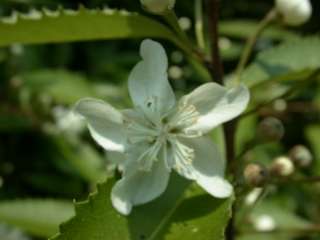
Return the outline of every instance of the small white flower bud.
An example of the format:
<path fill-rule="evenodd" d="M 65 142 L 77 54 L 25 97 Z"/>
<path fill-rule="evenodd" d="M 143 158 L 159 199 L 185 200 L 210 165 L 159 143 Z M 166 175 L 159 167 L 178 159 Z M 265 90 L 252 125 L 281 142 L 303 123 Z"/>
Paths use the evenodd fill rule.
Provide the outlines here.
<path fill-rule="evenodd" d="M 260 215 L 254 222 L 254 226 L 256 230 L 261 231 L 271 231 L 275 229 L 276 228 L 276 224 L 274 218 L 268 215 Z"/>
<path fill-rule="evenodd" d="M 268 117 L 261 121 L 258 126 L 258 134 L 261 139 L 267 141 L 277 141 L 281 139 L 284 135 L 285 130 L 284 129 L 282 122 L 278 119 L 273 117 Z"/>
<path fill-rule="evenodd" d="M 175 3 L 175 0 L 140 0 L 141 3 L 144 8 L 148 11 L 155 14 L 162 14 L 169 10 L 170 10 L 174 7 Z"/>
<path fill-rule="evenodd" d="M 302 145 L 297 145 L 291 149 L 289 153 L 289 155 L 292 160 L 297 166 L 302 167 L 307 167 L 311 165 L 313 158 L 313 157 L 309 149 L 306 147 Z"/>
<path fill-rule="evenodd" d="M 309 0 L 276 0 L 276 8 L 278 12 L 282 15 L 283 21 L 285 24 L 293 26 L 298 26 L 303 24 L 308 21 L 312 14 L 312 6 Z"/>
<path fill-rule="evenodd" d="M 262 166 L 258 164 L 248 164 L 245 169 L 244 172 L 244 176 L 245 180 L 249 185 L 254 186 L 261 186 L 266 182 L 268 173 L 266 169 Z"/>
<path fill-rule="evenodd" d="M 289 176 L 294 172 L 295 168 L 293 162 L 288 157 L 284 156 L 280 156 L 275 159 L 274 160 L 271 165 L 270 169 L 270 173 L 275 176 L 278 176 L 285 177 Z"/>

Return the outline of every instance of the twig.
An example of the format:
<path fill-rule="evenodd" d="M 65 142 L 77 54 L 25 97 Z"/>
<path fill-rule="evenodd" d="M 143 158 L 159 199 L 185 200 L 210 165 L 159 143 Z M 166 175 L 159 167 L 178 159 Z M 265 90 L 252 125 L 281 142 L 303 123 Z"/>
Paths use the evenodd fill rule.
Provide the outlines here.
<path fill-rule="evenodd" d="M 277 15 L 276 9 L 272 9 L 272 10 L 268 12 L 266 16 L 262 19 L 253 35 L 249 37 L 245 46 L 245 48 L 242 54 L 238 65 L 236 69 L 236 81 L 239 82 L 240 80 L 241 75 L 245 67 L 248 62 L 253 50 L 256 43 L 258 39 L 261 34 L 269 25 L 275 18 Z"/>
<path fill-rule="evenodd" d="M 301 91 L 302 88 L 304 88 L 314 82 L 312 81 L 315 80 L 316 80 L 318 75 L 320 75 L 320 68 L 310 74 L 310 75 L 305 81 L 299 82 L 293 87 L 279 96 L 260 104 L 254 108 L 246 112 L 239 117 L 242 118 L 243 118 L 256 112 L 261 108 L 266 106 L 270 104 L 279 99 L 283 98 L 287 98 L 291 96 L 297 91 Z"/>
<path fill-rule="evenodd" d="M 209 31 L 211 42 L 211 59 L 212 63 L 209 70 L 214 80 L 218 83 L 222 85 L 223 83 L 223 76 L 224 74 L 222 62 L 220 55 L 219 46 L 218 24 L 219 18 L 219 14 L 220 0 L 208 0 L 208 4 L 209 26 Z"/>
<path fill-rule="evenodd" d="M 220 0 L 207 0 L 208 11 L 209 21 L 209 32 L 211 41 L 211 63 L 208 67 L 212 77 L 214 81 L 222 85 L 223 83 L 224 73 L 222 61 L 220 56 L 219 45 L 218 25 L 219 17 Z M 234 177 L 234 166 L 233 162 L 235 158 L 235 133 L 236 121 L 231 121 L 223 125 L 226 144 L 227 161 L 230 167 L 228 172 Z M 234 216 L 236 204 L 234 202 L 232 209 L 233 215 L 230 220 L 226 230 L 226 240 L 235 240 L 235 216 Z"/>
<path fill-rule="evenodd" d="M 202 50 L 206 49 L 205 48 L 205 42 L 203 32 L 203 4 L 202 0 L 195 0 L 195 34 L 197 42 L 198 47 Z"/>

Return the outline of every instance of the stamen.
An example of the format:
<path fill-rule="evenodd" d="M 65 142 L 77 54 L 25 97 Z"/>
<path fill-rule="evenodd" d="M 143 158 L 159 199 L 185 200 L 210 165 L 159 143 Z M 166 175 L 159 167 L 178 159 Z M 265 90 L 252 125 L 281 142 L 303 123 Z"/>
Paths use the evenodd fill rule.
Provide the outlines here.
<path fill-rule="evenodd" d="M 154 144 L 147 150 L 138 158 L 138 162 L 140 165 L 140 169 L 146 171 L 150 171 L 152 167 L 153 163 L 153 162 L 157 160 L 157 156 L 159 151 L 161 147 L 161 143 L 162 142 L 158 141 Z"/>
<path fill-rule="evenodd" d="M 201 131 L 197 131 L 193 130 L 184 129 L 178 134 L 176 135 L 178 136 L 188 138 L 195 138 L 203 136 L 203 133 Z"/>
<path fill-rule="evenodd" d="M 195 156 L 194 154 L 194 150 L 183 144 L 179 141 L 177 139 L 171 138 L 169 140 L 173 147 L 174 153 L 174 158 L 175 162 L 174 167 L 178 173 L 182 174 L 182 175 L 191 177 L 192 175 L 192 162 Z"/>
<path fill-rule="evenodd" d="M 138 122 L 133 122 L 127 125 L 128 142 L 133 143 L 133 144 L 141 142 L 147 142 L 152 143 L 156 138 L 158 133 L 157 132 L 155 129 L 149 128 L 143 124 Z"/>
<path fill-rule="evenodd" d="M 198 113 L 194 105 L 188 105 L 185 103 L 181 103 L 178 107 L 176 114 L 171 118 L 169 123 L 172 128 L 175 129 L 180 129 L 180 130 L 188 127 L 192 125 L 197 122 L 199 115 L 199 111 Z"/>
<path fill-rule="evenodd" d="M 165 163 L 166 168 L 170 171 L 174 164 L 174 159 L 171 158 L 173 158 L 172 153 L 170 156 L 169 154 L 170 150 L 172 152 L 170 145 L 171 147 L 170 142 L 165 141 L 162 146 L 163 148 L 162 152 L 164 161 Z"/>

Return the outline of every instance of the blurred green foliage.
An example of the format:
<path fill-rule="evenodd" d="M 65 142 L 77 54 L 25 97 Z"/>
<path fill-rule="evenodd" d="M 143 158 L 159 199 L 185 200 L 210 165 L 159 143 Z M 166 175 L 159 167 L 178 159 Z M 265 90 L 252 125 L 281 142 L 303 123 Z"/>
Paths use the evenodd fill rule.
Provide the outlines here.
<path fill-rule="evenodd" d="M 29 233 L 31 237 L 45 237 L 51 235 L 57 228 L 57 224 L 67 219 L 66 214 L 59 218 L 59 209 L 55 219 L 40 232 L 32 225 L 20 224 L 25 219 L 13 218 L 3 213 L 11 213 L 16 217 L 21 214 L 32 219 L 33 212 L 40 222 L 48 209 L 54 211 L 58 205 L 56 200 L 49 200 L 45 203 L 53 206 L 41 206 L 29 213 L 24 212 L 23 202 L 15 201 L 10 206 L 10 200 L 30 198 L 46 199 L 59 199 L 70 202 L 74 199 L 83 199 L 94 189 L 95 183 L 106 178 L 108 174 L 108 160 L 104 151 L 93 143 L 82 123 L 72 118 L 69 113 L 73 103 L 80 98 L 88 96 L 101 98 L 120 108 L 130 107 L 126 85 L 126 81 L 130 70 L 138 60 L 138 46 L 140 39 L 95 41 L 71 43 L 32 45 L 15 44 L 0 49 L 0 221 L 14 225 Z M 264 103 L 278 96 L 284 96 L 261 108 L 256 113 L 240 119 L 237 140 L 237 152 L 240 153 L 249 148 L 244 157 L 247 162 L 257 162 L 268 167 L 276 156 L 285 155 L 298 143 L 311 148 L 313 157 L 311 165 L 305 168 L 297 168 L 296 174 L 303 177 L 307 176 L 320 175 L 319 159 L 320 87 L 319 77 L 312 79 L 307 79 L 319 66 L 319 43 L 315 49 L 311 45 L 315 42 L 319 42 L 320 24 L 320 14 L 314 14 L 312 20 L 299 29 L 285 29 L 280 24 L 267 30 L 257 43 L 254 54 L 261 52 L 244 73 L 245 82 L 253 83 L 268 81 L 261 89 L 254 89 L 255 103 Z M 252 223 L 259 214 L 268 214 L 275 218 L 279 226 L 283 223 L 292 223 L 290 227 L 304 223 L 320 223 L 319 188 L 308 185 L 297 188 L 289 182 L 271 190 L 266 199 L 249 218 L 249 228 L 242 231 L 253 231 Z M 244 40 L 257 24 L 258 20 L 272 7 L 273 1 L 227 0 L 222 2 L 221 30 L 222 38 L 221 49 L 227 76 L 234 70 L 244 44 Z M 2 0 L 0 4 L 0 16 L 9 16 L 14 9 L 25 13 L 31 9 L 45 7 L 55 9 L 60 5 L 66 8 L 76 9 L 80 3 L 89 8 L 106 6 L 140 12 L 147 15 L 140 7 L 139 1 L 93 0 L 80 1 L 62 0 Z M 191 89 L 203 82 L 202 75 L 175 46 L 167 41 L 163 41 L 170 57 L 170 64 L 181 72 L 169 70 L 170 79 L 178 95 Z M 280 118 L 285 128 L 284 139 L 272 143 L 261 142 L 255 133 L 260 121 L 269 116 Z M 193 1 L 177 1 L 177 15 L 189 17 L 193 23 Z M 12 237 L 6 226 L 0 224 L 0 239 L 22 240 L 30 237 L 19 231 Z M 299 92 L 288 99 L 283 95 L 294 83 L 307 80 L 311 80 L 302 87 L 298 84 Z M 270 64 L 282 64 L 284 68 L 274 72 L 266 72 L 261 67 L 262 62 Z M 261 240 L 270 238 L 260 234 L 251 236 L 241 236 L 241 240 L 257 239 Z M 314 13 L 320 13 L 320 1 L 313 0 Z M 292 47 L 295 41 L 307 35 L 314 36 Z M 280 76 L 283 83 L 271 83 L 270 78 Z M 319 239 L 319 235 L 313 234 L 309 237 L 302 234 L 303 239 Z M 298 236 L 286 235 L 280 239 L 292 239 Z M 285 41 L 290 42 L 278 48 L 272 48 Z M 68 204 L 65 214 L 73 211 Z M 186 34 L 193 36 L 193 30 L 189 29 Z M 313 55 L 314 51 L 318 51 L 318 55 Z"/>

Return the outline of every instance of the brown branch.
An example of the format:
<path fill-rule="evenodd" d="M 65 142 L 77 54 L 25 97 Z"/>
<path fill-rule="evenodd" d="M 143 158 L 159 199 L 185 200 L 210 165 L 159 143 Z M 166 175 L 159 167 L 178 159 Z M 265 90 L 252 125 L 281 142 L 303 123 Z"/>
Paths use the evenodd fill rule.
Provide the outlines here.
<path fill-rule="evenodd" d="M 209 27 L 209 32 L 211 47 L 211 62 L 207 66 L 210 73 L 212 77 L 212 80 L 222 85 L 224 77 L 224 71 L 219 49 L 219 39 L 218 28 L 220 4 L 220 0 L 207 0 L 207 5 L 209 21 L 208 25 Z M 223 125 L 226 145 L 227 160 L 230 167 L 229 172 L 233 175 L 235 174 L 233 162 L 235 158 L 235 133 L 236 121 L 231 121 Z M 232 216 L 226 230 L 226 239 L 231 240 L 235 240 L 235 229 L 234 216 Z M 235 203 L 232 207 L 233 212 L 235 212 Z"/>
<path fill-rule="evenodd" d="M 211 41 L 211 64 L 207 66 L 212 76 L 213 80 L 220 84 L 223 84 L 223 76 L 224 74 L 222 61 L 220 56 L 219 45 L 219 41 L 218 26 L 219 16 L 220 0 L 208 0 L 207 2 L 209 21 L 208 26 L 209 24 L 209 33 Z"/>

